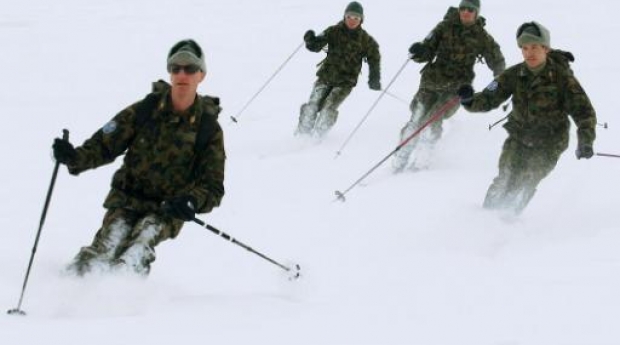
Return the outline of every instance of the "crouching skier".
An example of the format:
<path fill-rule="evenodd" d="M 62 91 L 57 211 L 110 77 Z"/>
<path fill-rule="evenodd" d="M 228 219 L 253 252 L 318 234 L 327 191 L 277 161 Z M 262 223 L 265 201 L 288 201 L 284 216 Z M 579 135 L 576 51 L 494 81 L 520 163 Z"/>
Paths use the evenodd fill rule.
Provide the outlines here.
<path fill-rule="evenodd" d="M 422 68 L 419 87 L 410 104 L 411 118 L 401 129 L 399 142 L 403 142 L 414 133 L 446 104 L 450 102 L 460 85 L 473 83 L 476 63 L 485 63 L 496 77 L 505 70 L 505 59 L 499 45 L 486 29 L 486 19 L 480 15 L 481 7 L 479 0 L 461 0 L 458 7 L 450 7 L 442 19 L 423 41 L 412 44 L 409 50 L 413 61 L 427 64 Z M 405 145 L 395 153 L 392 163 L 394 173 L 399 173 L 407 169 L 413 171 L 428 169 L 431 165 L 435 151 L 435 147 L 443 135 L 444 120 L 451 118 L 460 109 L 457 103 L 430 124 L 429 128 Z"/>
<path fill-rule="evenodd" d="M 217 121 L 217 116 L 221 109 L 217 98 L 197 95 L 197 87 L 206 77 L 206 66 L 203 51 L 194 40 L 182 40 L 172 47 L 167 57 L 167 69 L 170 74 L 170 85 L 162 81 L 154 83 L 154 91 L 144 99 L 124 109 L 80 146 L 75 147 L 67 141 L 55 139 L 53 149 L 55 159 L 68 167 L 69 172 L 74 175 L 113 162 L 115 158 L 124 154 L 123 164 L 113 175 L 110 191 L 104 203 L 107 210 L 101 226 L 90 245 L 82 248 L 67 268 L 69 272 L 80 276 L 93 270 L 121 269 L 147 276 L 155 258 L 155 246 L 164 240 L 174 238 L 179 234 L 184 222 L 193 220 L 196 213 L 207 213 L 219 205 L 224 194 L 225 149 L 222 130 Z"/>
<path fill-rule="evenodd" d="M 498 76 L 481 92 L 475 94 L 472 86 L 467 84 L 460 87 L 458 93 L 462 105 L 470 112 L 485 112 L 498 107 L 508 99 L 512 99 L 512 109 L 504 126 L 508 133 L 499 160 L 499 172 L 488 189 L 483 204 L 483 208 L 506 211 L 510 214 L 517 215 L 521 213 L 533 198 L 538 186 L 555 168 L 562 154 L 569 146 L 570 117 L 576 126 L 578 140 L 576 154 L 577 159 L 589 159 L 594 155 L 593 144 L 596 138 L 596 113 L 587 94 L 575 76 L 570 66 L 575 57 L 571 53 L 551 48 L 549 30 L 538 22 L 526 22 L 518 28 L 516 38 L 524 61 L 509 68 Z"/>
<path fill-rule="evenodd" d="M 368 63 L 369 69 L 368 85 L 370 89 L 377 91 L 381 90 L 380 59 L 379 45 L 361 26 L 364 19 L 363 7 L 360 3 L 353 1 L 346 7 L 343 20 L 337 24 L 329 27 L 317 37 L 313 30 L 308 30 L 304 36 L 306 48 L 313 52 L 319 52 L 327 46 L 327 56 L 321 63 L 317 74 L 318 78 L 314 85 L 308 102 L 302 105 L 296 135 L 323 137 L 336 123 L 338 116 L 338 108 L 349 95 L 356 85 L 364 60 Z"/>

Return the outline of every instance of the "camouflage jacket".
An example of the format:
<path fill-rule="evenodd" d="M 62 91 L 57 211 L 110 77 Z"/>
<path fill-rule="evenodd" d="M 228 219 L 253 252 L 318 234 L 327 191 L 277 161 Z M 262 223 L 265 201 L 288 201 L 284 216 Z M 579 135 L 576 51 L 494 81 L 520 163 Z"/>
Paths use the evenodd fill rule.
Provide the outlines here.
<path fill-rule="evenodd" d="M 224 194 L 224 181 L 225 155 L 223 133 L 215 118 L 221 109 L 211 98 L 197 97 L 191 108 L 181 114 L 172 112 L 169 90 L 162 93 L 155 109 L 147 120 L 140 127 L 136 122 L 137 110 L 144 100 L 136 103 L 123 110 L 77 149 L 77 161 L 68 167 L 70 173 L 76 175 L 86 170 L 95 168 L 112 162 L 117 157 L 124 154 L 123 164 L 115 173 L 112 179 L 111 188 L 103 207 L 110 208 L 124 207 L 142 212 L 159 212 L 161 202 L 175 196 L 192 195 L 197 201 L 197 211 L 201 213 L 208 212 L 219 205 Z M 195 152 L 195 143 L 200 121 L 209 118 L 207 114 L 211 116 L 212 126 L 206 146 L 201 152 Z"/>
<path fill-rule="evenodd" d="M 475 112 L 484 112 L 498 107 L 511 96 L 513 108 L 504 127 L 510 135 L 529 146 L 559 143 L 563 145 L 565 149 L 568 142 L 570 122 L 567 116 L 571 116 L 576 125 L 579 143 L 592 144 L 595 138 L 596 116 L 595 111 L 588 97 L 568 66 L 548 56 L 546 64 L 543 70 L 536 74 L 532 73 L 525 63 L 518 64 L 506 70 L 481 92 L 474 95 L 473 103 L 465 109 Z"/>
<path fill-rule="evenodd" d="M 458 9 L 452 6 L 441 21 L 421 43 L 426 49 L 427 53 L 413 60 L 417 62 L 428 62 L 422 71 L 421 87 L 436 90 L 456 90 L 460 85 L 471 84 L 474 78 L 474 64 L 483 58 L 496 77 L 505 70 L 505 60 L 499 46 L 491 36 L 484 28 L 486 22 L 484 18 L 479 16 L 474 24 L 467 26 L 461 24 Z"/>
<path fill-rule="evenodd" d="M 341 86 L 354 87 L 357 83 L 359 73 L 360 74 L 362 66 L 362 62 L 365 58 L 369 67 L 369 80 L 380 80 L 380 58 L 379 45 L 361 26 L 353 30 L 347 28 L 345 23 L 341 21 L 337 24 L 329 27 L 321 34 L 311 41 L 306 43 L 307 49 L 314 52 L 319 52 L 326 46 L 328 47 L 327 56 L 321 63 L 317 75 L 320 81 L 332 86 Z"/>

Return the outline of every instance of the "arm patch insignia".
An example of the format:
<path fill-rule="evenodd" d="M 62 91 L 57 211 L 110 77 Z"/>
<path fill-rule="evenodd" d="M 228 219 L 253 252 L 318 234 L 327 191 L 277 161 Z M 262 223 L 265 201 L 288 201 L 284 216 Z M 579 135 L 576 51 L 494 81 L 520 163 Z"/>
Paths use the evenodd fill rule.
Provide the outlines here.
<path fill-rule="evenodd" d="M 495 80 L 488 85 L 487 84 L 486 90 L 493 92 L 497 89 L 499 85 L 497 81 Z"/>
<path fill-rule="evenodd" d="M 103 126 L 102 130 L 104 134 L 109 134 L 114 132 L 117 128 L 117 124 L 114 120 L 110 121 Z"/>

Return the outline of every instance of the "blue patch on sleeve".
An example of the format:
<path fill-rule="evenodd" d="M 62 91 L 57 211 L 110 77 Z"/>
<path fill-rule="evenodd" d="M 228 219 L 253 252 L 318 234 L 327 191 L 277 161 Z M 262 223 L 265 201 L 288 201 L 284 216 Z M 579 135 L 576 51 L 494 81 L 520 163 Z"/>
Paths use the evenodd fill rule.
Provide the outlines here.
<path fill-rule="evenodd" d="M 499 85 L 497 81 L 495 80 L 494 79 L 486 88 L 486 90 L 493 92 L 497 89 Z"/>
<path fill-rule="evenodd" d="M 104 134 L 109 134 L 114 132 L 117 128 L 117 123 L 114 121 L 110 121 L 103 126 L 102 130 Z"/>

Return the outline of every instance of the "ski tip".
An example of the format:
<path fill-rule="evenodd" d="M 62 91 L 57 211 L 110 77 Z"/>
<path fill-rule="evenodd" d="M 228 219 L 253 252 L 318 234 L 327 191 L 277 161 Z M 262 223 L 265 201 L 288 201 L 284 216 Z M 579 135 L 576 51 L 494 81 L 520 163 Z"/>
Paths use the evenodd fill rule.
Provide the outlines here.
<path fill-rule="evenodd" d="M 13 315 L 24 316 L 27 314 L 24 311 L 17 308 L 13 309 L 11 309 L 7 311 L 8 316 L 9 315 Z"/>

